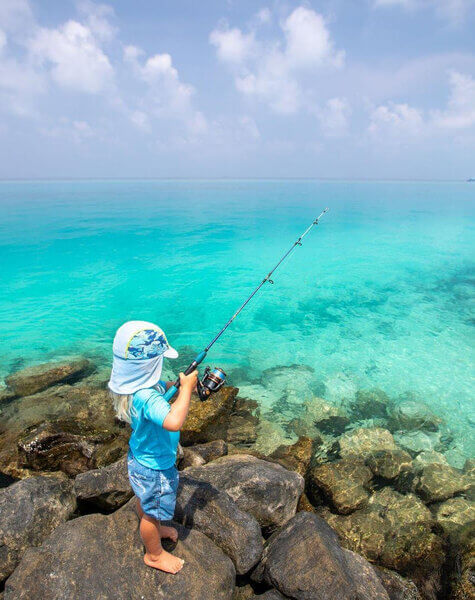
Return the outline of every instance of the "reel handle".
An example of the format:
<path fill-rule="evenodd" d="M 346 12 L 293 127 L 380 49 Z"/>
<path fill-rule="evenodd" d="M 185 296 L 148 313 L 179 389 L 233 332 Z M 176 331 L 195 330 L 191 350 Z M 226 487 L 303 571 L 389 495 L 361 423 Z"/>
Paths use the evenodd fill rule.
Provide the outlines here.
<path fill-rule="evenodd" d="M 206 351 L 201 351 L 190 364 L 184 372 L 185 375 L 188 375 L 194 371 L 201 362 L 205 359 L 206 355 Z M 169 402 L 177 392 L 180 386 L 180 380 L 181 379 L 177 378 L 173 385 L 168 389 L 164 395 L 164 398 Z"/>

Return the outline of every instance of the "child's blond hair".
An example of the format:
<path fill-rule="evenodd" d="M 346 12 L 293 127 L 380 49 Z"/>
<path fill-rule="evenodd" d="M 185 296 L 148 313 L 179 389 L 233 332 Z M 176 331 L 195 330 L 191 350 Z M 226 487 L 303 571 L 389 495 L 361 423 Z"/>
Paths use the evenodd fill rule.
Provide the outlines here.
<path fill-rule="evenodd" d="M 131 424 L 131 414 L 132 394 L 126 395 L 122 394 L 118 394 L 109 390 L 116 416 L 120 420 Z"/>

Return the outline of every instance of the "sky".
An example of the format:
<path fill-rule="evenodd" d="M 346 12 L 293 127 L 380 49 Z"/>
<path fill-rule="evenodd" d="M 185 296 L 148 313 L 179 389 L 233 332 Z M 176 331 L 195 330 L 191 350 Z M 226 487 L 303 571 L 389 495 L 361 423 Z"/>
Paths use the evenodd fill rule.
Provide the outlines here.
<path fill-rule="evenodd" d="M 332 0 L 295 2 L 250 0 L 117 0 L 106 4 L 83 0 L 0 0 L 0 179 L 118 177 L 262 178 L 299 177 L 358 179 L 464 179 L 475 176 L 475 0 Z"/>

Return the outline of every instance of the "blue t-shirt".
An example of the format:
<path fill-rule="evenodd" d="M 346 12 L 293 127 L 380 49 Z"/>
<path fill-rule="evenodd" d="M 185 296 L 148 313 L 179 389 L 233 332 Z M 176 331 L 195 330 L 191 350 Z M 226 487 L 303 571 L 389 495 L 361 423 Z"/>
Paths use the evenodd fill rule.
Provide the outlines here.
<path fill-rule="evenodd" d="M 170 405 L 163 396 L 166 390 L 165 382 L 160 381 L 156 388 L 148 388 L 137 391 L 133 396 L 131 410 L 131 425 L 133 432 L 129 442 L 130 450 L 137 461 L 141 464 L 152 469 L 163 470 L 170 468 L 175 464 L 180 433 L 169 431 L 163 428 L 163 422 L 170 410 Z"/>

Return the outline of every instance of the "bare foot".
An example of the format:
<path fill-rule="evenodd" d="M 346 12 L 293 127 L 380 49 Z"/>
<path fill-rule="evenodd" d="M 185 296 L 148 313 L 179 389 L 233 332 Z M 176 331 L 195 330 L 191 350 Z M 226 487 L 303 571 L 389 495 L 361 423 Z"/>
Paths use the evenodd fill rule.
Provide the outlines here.
<path fill-rule="evenodd" d="M 173 527 L 161 525 L 159 526 L 160 536 L 162 538 L 169 539 L 173 541 L 173 542 L 177 542 L 178 538 L 178 534 L 177 530 Z"/>
<path fill-rule="evenodd" d="M 175 574 L 183 568 L 184 560 L 174 556 L 168 552 L 164 550 L 163 551 L 154 559 L 146 553 L 144 556 L 144 560 L 145 564 L 149 566 L 168 573 Z"/>

